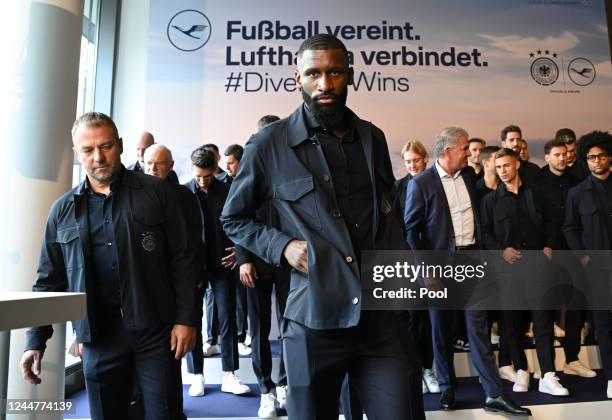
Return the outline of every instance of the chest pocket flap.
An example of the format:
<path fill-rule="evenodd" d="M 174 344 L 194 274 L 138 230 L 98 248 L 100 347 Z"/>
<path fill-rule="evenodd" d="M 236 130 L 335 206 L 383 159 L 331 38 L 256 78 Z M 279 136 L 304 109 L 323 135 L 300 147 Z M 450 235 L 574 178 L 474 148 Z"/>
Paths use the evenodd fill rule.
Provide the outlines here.
<path fill-rule="evenodd" d="M 66 228 L 58 231 L 57 232 L 56 242 L 61 244 L 65 244 L 69 243 L 73 241 L 79 237 L 79 231 L 77 226 Z"/>
<path fill-rule="evenodd" d="M 314 183 L 312 175 L 308 175 L 306 176 L 300 177 L 276 186 L 274 192 L 274 198 L 276 198 L 288 201 L 296 201 L 314 189 Z"/>

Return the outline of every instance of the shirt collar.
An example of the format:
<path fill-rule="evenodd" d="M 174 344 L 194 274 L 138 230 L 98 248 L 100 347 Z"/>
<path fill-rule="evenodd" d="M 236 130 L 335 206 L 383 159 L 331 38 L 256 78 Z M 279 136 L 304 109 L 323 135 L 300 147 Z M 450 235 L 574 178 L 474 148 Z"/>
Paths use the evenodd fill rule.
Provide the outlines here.
<path fill-rule="evenodd" d="M 438 174 L 440 178 L 444 178 L 446 177 L 451 178 L 455 181 L 461 174 L 461 170 L 457 171 L 454 176 L 451 177 L 439 164 L 437 160 L 435 162 L 435 167 Z"/>

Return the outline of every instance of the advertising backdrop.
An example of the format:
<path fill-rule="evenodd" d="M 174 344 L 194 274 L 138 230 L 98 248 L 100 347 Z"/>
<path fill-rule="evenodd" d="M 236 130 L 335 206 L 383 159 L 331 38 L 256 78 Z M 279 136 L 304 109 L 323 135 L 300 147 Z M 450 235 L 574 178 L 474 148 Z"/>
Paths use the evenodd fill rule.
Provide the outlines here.
<path fill-rule="evenodd" d="M 356 82 L 349 89 L 348 104 L 361 118 L 372 121 L 386 132 L 396 175 L 403 176 L 399 151 L 406 140 L 420 140 L 430 149 L 435 135 L 443 126 L 463 126 L 472 136 L 486 139 L 491 144 L 499 144 L 499 130 L 510 123 L 520 125 L 529 144 L 533 161 L 542 164 L 543 144 L 561 127 L 571 127 L 579 135 L 595 129 L 612 129 L 612 74 L 604 0 L 565 1 L 553 0 L 466 1 L 438 0 L 321 1 L 291 2 L 276 0 L 255 1 L 151 0 L 147 67 L 145 128 L 155 134 L 158 142 L 171 146 L 181 180 L 189 179 L 188 155 L 198 145 L 212 141 L 223 148 L 232 143 L 244 144 L 255 130 L 257 119 L 266 114 L 289 115 L 302 101 L 294 80 L 295 54 L 301 42 L 312 34 L 327 32 L 342 38 L 350 52 Z"/>

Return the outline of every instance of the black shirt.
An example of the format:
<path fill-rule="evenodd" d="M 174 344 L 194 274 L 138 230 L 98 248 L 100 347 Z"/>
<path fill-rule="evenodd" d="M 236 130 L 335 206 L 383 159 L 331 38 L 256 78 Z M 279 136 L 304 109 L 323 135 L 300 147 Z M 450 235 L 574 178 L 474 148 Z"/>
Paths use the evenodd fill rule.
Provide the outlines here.
<path fill-rule="evenodd" d="M 311 137 L 320 144 L 329 168 L 337 202 L 339 208 L 333 212 L 334 217 L 343 219 L 348 229 L 354 249 L 358 258 L 360 258 L 360 250 L 373 249 L 372 236 L 373 199 L 371 180 L 363 147 L 352 120 L 346 122 L 350 130 L 341 140 L 331 132 L 321 127 L 312 114 L 304 107 L 308 132 Z"/>
<path fill-rule="evenodd" d="M 540 181 L 542 185 L 542 191 L 545 195 L 545 201 L 549 216 L 553 218 L 555 226 L 555 236 L 553 244 L 553 249 L 569 249 L 563 233 L 563 228 L 565 213 L 565 209 L 568 193 L 571 188 L 577 184 L 577 180 L 566 171 L 560 176 L 553 174 L 548 165 L 542 167 Z"/>
<path fill-rule="evenodd" d="M 489 193 L 496 190 L 490 188 L 485 184 L 484 175 L 484 170 L 481 170 L 480 174 L 483 174 L 483 176 L 477 180 L 475 184 L 476 196 L 477 206 L 480 206 L 480 203 L 484 197 L 485 196 Z"/>
<path fill-rule="evenodd" d="M 113 226 L 113 201 L 116 189 L 111 187 L 111 193 L 107 196 L 93 191 L 87 181 L 88 213 L 88 219 L 92 257 L 94 282 L 95 288 L 94 293 L 96 305 L 96 310 L 99 314 L 101 319 L 110 315 L 118 315 L 121 307 L 120 290 L 120 280 L 118 266 L 117 248 Z M 114 182 L 113 187 L 118 183 Z"/>

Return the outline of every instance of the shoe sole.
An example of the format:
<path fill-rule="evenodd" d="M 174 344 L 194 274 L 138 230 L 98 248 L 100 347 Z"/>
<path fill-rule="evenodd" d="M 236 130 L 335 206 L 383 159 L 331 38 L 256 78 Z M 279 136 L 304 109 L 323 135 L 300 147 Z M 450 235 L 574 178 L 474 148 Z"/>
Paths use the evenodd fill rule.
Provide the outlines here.
<path fill-rule="evenodd" d="M 250 391 L 250 389 L 248 390 L 237 392 L 236 392 L 229 390 L 221 388 L 221 391 L 226 393 L 230 393 L 236 395 L 241 395 L 248 394 Z"/>
<path fill-rule="evenodd" d="M 570 369 L 564 368 L 563 372 L 564 374 L 573 375 L 585 378 L 593 378 L 597 376 L 597 375 L 594 371 L 592 374 L 584 375 L 586 374 L 581 374 L 573 369 Z"/>
<path fill-rule="evenodd" d="M 523 388 L 515 389 L 513 386 L 512 390 L 513 392 L 518 393 L 523 393 L 528 392 L 528 388 Z"/>
<path fill-rule="evenodd" d="M 541 389 L 538 389 L 539 392 L 554 396 L 569 396 L 569 392 L 567 393 L 562 393 L 558 394 L 553 392 L 549 392 Z"/>
<path fill-rule="evenodd" d="M 503 415 L 517 417 L 528 417 L 531 415 L 529 414 L 515 413 L 511 413 L 504 411 L 501 410 L 484 407 L 484 411 L 492 413 L 503 413 Z"/>

